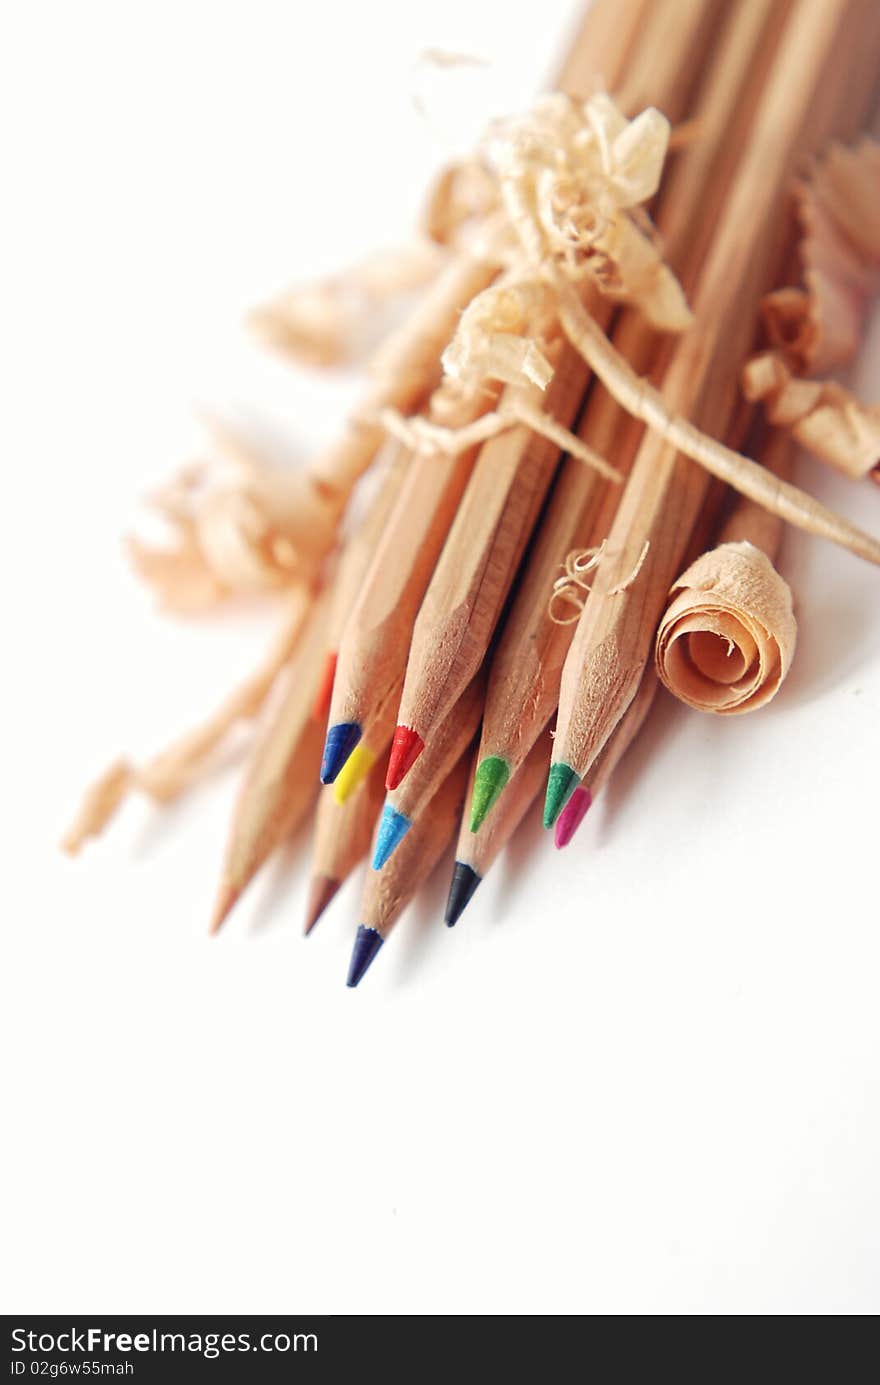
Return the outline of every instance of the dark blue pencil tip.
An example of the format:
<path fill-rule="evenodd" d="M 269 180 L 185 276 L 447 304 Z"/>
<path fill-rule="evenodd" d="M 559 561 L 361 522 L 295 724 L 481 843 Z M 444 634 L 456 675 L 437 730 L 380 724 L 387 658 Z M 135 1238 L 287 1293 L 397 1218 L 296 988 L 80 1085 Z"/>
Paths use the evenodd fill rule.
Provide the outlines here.
<path fill-rule="evenodd" d="M 358 928 L 351 957 L 346 986 L 352 988 L 357 986 L 370 966 L 383 944 L 384 940 L 376 929 L 370 928 L 360 925 Z"/>
<path fill-rule="evenodd" d="M 378 830 L 372 865 L 374 870 L 380 870 L 400 843 L 412 825 L 411 819 L 387 803 L 383 809 Z"/>
<path fill-rule="evenodd" d="M 454 926 L 472 897 L 482 878 L 472 867 L 460 861 L 456 861 L 448 895 L 445 914 L 445 921 L 449 927 Z"/>
<path fill-rule="evenodd" d="M 363 728 L 356 722 L 342 722 L 331 725 L 328 729 L 326 737 L 320 773 L 320 780 L 324 785 L 333 783 L 361 738 Z"/>

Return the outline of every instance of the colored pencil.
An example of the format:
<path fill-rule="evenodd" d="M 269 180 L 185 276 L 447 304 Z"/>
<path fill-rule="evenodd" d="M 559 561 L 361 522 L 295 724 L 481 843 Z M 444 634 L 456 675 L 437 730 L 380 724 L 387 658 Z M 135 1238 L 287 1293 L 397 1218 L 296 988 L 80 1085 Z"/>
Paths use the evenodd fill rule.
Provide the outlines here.
<path fill-rule="evenodd" d="M 610 779 L 619 763 L 643 727 L 653 704 L 658 684 L 653 668 L 647 667 L 638 691 L 581 784 L 577 787 L 557 819 L 555 826 L 555 846 L 560 849 L 568 845 L 578 829 L 591 805 Z"/>
<path fill-rule="evenodd" d="M 512 776 L 508 789 L 492 815 L 478 834 L 471 833 L 466 816 L 462 821 L 456 849 L 456 856 L 445 911 L 445 921 L 450 928 L 455 925 L 484 877 L 530 809 L 537 806 L 540 791 L 545 779 L 550 725 L 535 740 L 530 751 Z M 469 785 L 470 796 L 478 761 L 474 756 Z"/>
<path fill-rule="evenodd" d="M 450 843 L 459 819 L 466 789 L 469 757 L 464 755 L 437 791 L 427 811 L 423 813 L 384 870 L 368 872 L 359 916 L 360 920 L 353 948 L 347 981 L 349 988 L 357 986 L 382 946 L 403 910 L 430 875 Z"/>
<path fill-rule="evenodd" d="M 340 646 L 321 773 L 323 783 L 333 782 L 362 738 L 374 748 L 381 739 L 380 730 L 389 714 L 393 731 L 414 621 L 475 462 L 477 448 L 471 448 L 458 456 L 424 455 L 413 458 L 359 593 L 351 609 Z M 469 401 L 460 412 L 443 413 L 444 420 L 455 427 L 474 418 L 474 405 Z M 477 408 L 492 407 L 488 396 Z"/>
<path fill-rule="evenodd" d="M 373 870 L 382 869 L 411 828 L 414 822 L 463 753 L 472 742 L 478 730 L 483 710 L 485 691 L 485 677 L 479 673 L 444 719 L 426 751 L 398 789 L 388 795 L 382 812 L 372 860 Z"/>
<path fill-rule="evenodd" d="M 787 187 L 796 163 L 832 135 L 849 135 L 866 112 L 876 82 L 877 44 L 866 41 L 869 18 L 880 30 L 880 6 L 874 18 L 857 0 L 830 0 L 824 5 L 795 5 L 764 87 L 700 282 L 695 304 L 696 323 L 678 345 L 662 389 L 667 405 L 710 429 L 724 423 L 731 410 L 737 380 L 730 363 L 741 361 L 750 345 L 759 297 L 770 286 L 779 258 L 779 235 L 788 212 Z M 651 433 L 643 441 L 610 532 L 608 565 L 586 603 L 563 670 L 558 723 L 545 804 L 545 824 L 550 827 L 617 724 L 637 689 L 669 586 L 679 569 L 687 539 L 709 484 L 703 471 Z M 610 588 L 622 585 L 627 588 L 609 600 Z"/>
<path fill-rule="evenodd" d="M 304 928 L 306 936 L 311 931 L 343 883 L 367 855 L 381 807 L 384 790 L 384 776 L 381 765 L 376 765 L 367 778 L 360 792 L 351 796 L 341 805 L 336 800 L 333 787 L 327 786 L 319 793 L 312 850 L 311 875 Z"/>
<path fill-rule="evenodd" d="M 311 714 L 323 656 L 323 634 L 330 597 L 328 589 L 316 601 L 294 658 L 276 680 L 265 707 L 234 812 L 211 929 L 216 932 L 248 884 L 278 845 L 300 825 L 315 798 L 317 772 L 321 749 L 321 733 Z"/>
<path fill-rule="evenodd" d="M 550 599 L 554 581 L 571 552 L 594 548 L 606 538 L 621 491 L 571 457 L 563 465 L 492 663 L 471 812 L 471 831 L 477 831 L 557 706 L 563 664 L 574 635 L 574 624 L 560 624 L 551 612 Z M 675 44 L 657 45 L 646 33 L 642 61 L 646 93 L 675 121 L 688 113 L 689 93 L 703 56 L 695 37 L 714 14 L 715 5 L 671 2 L 654 6 L 653 21 L 668 30 L 674 17 L 680 21 Z M 696 108 L 699 125 L 707 140 L 724 129 L 746 80 L 754 50 L 763 37 L 767 10 L 777 0 L 761 0 L 736 12 L 731 39 L 710 66 Z M 659 223 L 669 259 L 686 288 L 692 263 L 687 252 L 707 211 L 701 205 L 710 171 L 700 142 L 681 153 L 675 173 L 671 213 L 664 218 L 665 200 L 661 192 Z M 642 426 L 623 413 L 605 390 L 592 389 L 579 433 L 592 449 L 612 459 L 624 475 L 635 456 Z M 613 340 L 637 370 L 644 371 L 670 350 L 637 312 L 626 312 L 617 324 Z M 666 236 L 666 221 L 674 222 L 675 236 Z"/>

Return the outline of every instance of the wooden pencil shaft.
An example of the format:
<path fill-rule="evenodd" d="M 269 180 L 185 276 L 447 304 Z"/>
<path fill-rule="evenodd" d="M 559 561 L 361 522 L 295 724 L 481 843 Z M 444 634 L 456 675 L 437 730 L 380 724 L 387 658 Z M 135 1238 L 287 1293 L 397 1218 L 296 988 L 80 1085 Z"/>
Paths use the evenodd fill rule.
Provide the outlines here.
<path fill-rule="evenodd" d="M 483 446 L 414 625 L 398 721 L 425 740 L 454 704 L 478 668 L 484 656 L 560 456 L 555 445 L 519 426 Z M 587 372 L 574 353 L 567 349 L 560 358 L 543 407 L 567 426 L 573 420 L 584 393 Z"/>
<path fill-rule="evenodd" d="M 647 667 L 638 690 L 583 782 L 594 799 L 609 782 L 620 762 L 638 735 L 645 723 L 652 707 L 658 686 L 658 680 L 652 668 Z"/>
<path fill-rule="evenodd" d="M 774 261 L 780 258 L 780 233 L 785 220 L 787 184 L 796 158 L 836 132 L 845 132 L 865 109 L 875 75 L 876 43 L 871 16 L 860 1 L 830 0 L 826 6 L 798 5 L 790 18 L 757 111 L 752 135 L 725 203 L 724 215 L 701 278 L 696 304 L 696 323 L 679 345 L 664 384 L 664 399 L 678 412 L 701 420 L 730 414 L 736 390 L 736 367 L 752 338 L 759 295 L 770 282 Z M 702 471 L 652 435 L 645 437 L 608 540 L 611 557 L 603 583 L 604 591 L 632 574 L 647 541 L 649 547 L 641 570 L 623 595 L 611 599 L 596 592 L 588 599 L 565 669 L 554 758 L 584 773 L 635 692 L 650 648 L 653 631 L 707 486 Z"/>
<path fill-rule="evenodd" d="M 783 521 L 762 507 L 742 496 L 735 496 L 733 505 L 718 533 L 717 543 L 749 542 L 764 552 L 773 562 L 777 558 L 782 536 Z M 763 442 L 754 450 L 768 470 L 785 480 L 790 479 L 793 469 L 795 445 L 785 429 L 765 430 Z"/>
<path fill-rule="evenodd" d="M 334 587 L 325 643 L 328 650 L 337 648 L 353 605 L 393 509 L 411 461 L 410 455 L 405 447 L 395 439 L 387 439 L 375 464 L 384 470 L 366 511 L 344 546 L 340 561 L 340 572 Z"/>
<path fill-rule="evenodd" d="M 389 697 L 395 702 L 388 713 L 393 731 L 406 662 L 406 652 L 418 609 L 473 467 L 478 450 L 472 447 L 455 458 L 427 454 L 413 458 L 349 614 L 340 644 L 337 672 L 329 718 L 330 723 L 353 722 L 362 726 L 365 739 L 378 740 L 384 721 L 381 704 Z M 469 422 L 493 403 L 488 396 L 480 401 L 465 400 L 447 419 L 454 427 Z"/>
<path fill-rule="evenodd" d="M 574 635 L 574 625 L 558 625 L 549 614 L 549 593 L 569 551 L 597 546 L 608 533 L 621 492 L 570 458 L 564 464 L 492 666 L 480 754 L 502 756 L 513 768 L 520 762 L 557 703 L 562 666 Z M 711 64 L 696 104 L 696 123 L 701 137 L 679 156 L 672 179 L 661 187 L 659 222 L 671 261 L 686 288 L 694 279 L 700 259 L 689 252 L 707 215 L 717 218 L 719 198 L 708 194 L 714 167 L 705 147 L 717 147 L 729 126 L 729 140 L 738 146 L 744 133 L 734 118 L 738 104 L 745 110 L 758 54 L 769 20 L 780 11 L 778 0 L 755 0 L 748 6 L 739 8 Z M 579 432 L 586 442 L 625 473 L 634 458 L 643 427 L 622 410 L 603 388 L 592 389 Z M 665 62 L 657 64 L 651 44 L 644 49 L 650 71 L 651 97 L 677 121 L 687 112 L 687 90 L 703 56 L 691 34 L 681 36 L 687 48 L 676 59 L 668 47 Z M 673 343 L 659 339 L 637 312 L 624 312 L 613 335 L 616 345 L 640 372 L 669 358 Z M 687 7 L 696 29 L 706 20 L 691 4 Z"/>
<path fill-rule="evenodd" d="M 374 929 L 385 939 L 407 905 L 430 875 L 451 842 L 459 819 L 467 781 L 469 756 L 464 754 L 431 800 L 428 811 L 423 813 L 382 870 L 368 872 L 361 904 L 359 922 L 365 927 Z"/>

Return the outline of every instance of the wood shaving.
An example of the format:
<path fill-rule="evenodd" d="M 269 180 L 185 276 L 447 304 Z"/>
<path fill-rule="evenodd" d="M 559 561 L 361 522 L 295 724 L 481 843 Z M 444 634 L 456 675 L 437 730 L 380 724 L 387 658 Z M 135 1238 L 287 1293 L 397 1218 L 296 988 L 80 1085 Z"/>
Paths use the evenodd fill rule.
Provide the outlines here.
<path fill-rule="evenodd" d="M 166 547 L 153 547 L 134 536 L 127 538 L 127 551 L 135 571 L 154 591 L 164 610 L 187 614 L 203 611 L 231 596 L 272 591 L 300 581 L 313 581 L 320 565 L 335 542 L 339 507 L 313 485 L 307 473 L 272 466 L 247 450 L 243 443 L 216 425 L 210 425 L 217 454 L 207 461 L 185 467 L 161 490 L 148 497 L 148 504 L 167 521 L 173 541 Z"/>
<path fill-rule="evenodd" d="M 592 588 L 590 583 L 585 580 L 587 574 L 595 569 L 601 560 L 606 544 L 605 540 L 597 547 L 573 550 L 567 555 L 563 568 L 563 575 L 555 580 L 548 608 L 548 615 L 553 624 L 563 626 L 575 623 L 579 618 L 587 597 Z M 559 614 L 558 607 L 567 605 L 573 609 L 566 617 Z"/>
<path fill-rule="evenodd" d="M 676 697 L 698 710 L 727 715 L 756 710 L 775 696 L 789 668 L 795 647 L 797 631 L 790 589 L 761 550 L 746 542 L 725 544 L 702 556 L 685 571 L 671 591 L 672 600 L 659 626 L 655 649 L 655 664 L 659 678 Z"/>
<path fill-rule="evenodd" d="M 514 390 L 506 394 L 498 408 L 463 426 L 453 427 L 444 425 L 422 416 L 406 418 L 396 410 L 386 409 L 380 411 L 378 419 L 389 434 L 402 442 L 414 452 L 423 455 L 455 456 L 518 425 L 524 425 L 537 434 L 556 444 L 559 449 L 597 471 L 606 479 L 619 483 L 621 475 L 578 437 L 559 423 L 548 413 L 534 406 L 521 390 Z"/>
<path fill-rule="evenodd" d="M 609 556 L 606 539 L 598 547 L 574 550 L 568 554 L 563 569 L 563 575 L 554 582 L 547 615 L 555 625 L 570 625 L 578 619 L 588 596 L 594 589 L 594 585 L 584 579 L 592 571 L 599 571 Z M 632 570 L 625 578 L 603 592 L 602 596 L 615 596 L 627 590 L 634 582 L 644 563 L 650 548 L 650 541 L 646 541 Z M 566 604 L 573 608 L 574 613 L 564 617 L 560 616 L 556 608 Z"/>
<path fill-rule="evenodd" d="M 860 479 L 872 472 L 878 478 L 877 466 L 880 461 L 880 407 L 863 406 L 847 389 L 833 381 L 820 381 L 795 378 L 782 355 L 770 352 L 755 357 L 744 366 L 742 381 L 743 392 L 749 401 L 763 401 L 768 419 L 772 424 L 788 429 L 796 440 L 816 456 L 851 478 Z"/>
<path fill-rule="evenodd" d="M 807 176 L 795 185 L 796 208 L 802 231 L 799 253 L 803 266 L 803 287 L 779 289 L 765 298 L 763 312 L 771 347 L 785 354 L 798 374 L 822 374 L 852 360 L 863 336 L 867 307 L 880 286 L 880 219 L 876 210 L 880 201 L 880 145 L 866 136 L 851 149 L 834 143 L 821 158 L 814 161 Z"/>
<path fill-rule="evenodd" d="M 800 253 L 804 266 L 804 287 L 784 287 L 767 295 L 761 307 L 772 351 L 759 354 L 747 363 L 743 372 L 743 392 L 750 401 L 763 400 L 769 421 L 790 431 L 795 439 L 824 461 L 850 477 L 880 479 L 880 407 L 862 405 L 849 391 L 834 381 L 803 379 L 804 375 L 820 374 L 852 361 L 864 333 L 867 310 L 880 285 L 880 144 L 866 136 L 850 149 L 834 143 L 796 189 L 798 212 L 803 231 Z"/>
<path fill-rule="evenodd" d="M 358 264 L 318 282 L 292 287 L 249 313 L 249 324 L 265 343 L 304 365 L 327 367 L 362 362 L 381 332 L 383 314 L 387 319 L 390 309 L 434 279 L 445 259 L 441 248 L 432 240 L 425 239 L 397 249 L 375 252 Z"/>
<path fill-rule="evenodd" d="M 312 594 L 303 587 L 293 594 L 277 640 L 263 664 L 224 700 L 205 722 L 186 733 L 146 764 L 138 767 L 125 759 L 118 759 L 87 789 L 82 803 L 61 844 L 69 855 L 77 854 L 86 840 L 101 834 L 130 794 L 139 791 L 158 804 L 166 804 L 179 797 L 216 761 L 215 753 L 226 744 L 232 731 L 239 723 L 252 721 L 261 709 L 281 669 L 288 663 L 296 648 L 306 615 L 312 604 Z"/>

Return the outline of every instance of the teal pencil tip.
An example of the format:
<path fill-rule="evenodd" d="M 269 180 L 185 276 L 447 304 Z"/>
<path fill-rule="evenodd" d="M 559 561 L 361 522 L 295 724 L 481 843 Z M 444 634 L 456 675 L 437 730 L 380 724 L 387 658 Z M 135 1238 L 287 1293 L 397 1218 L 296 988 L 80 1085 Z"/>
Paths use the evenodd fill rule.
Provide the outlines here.
<path fill-rule="evenodd" d="M 543 826 L 548 829 L 552 827 L 580 781 L 580 777 L 572 767 L 562 762 L 551 764 L 548 780 L 543 815 Z"/>
<path fill-rule="evenodd" d="M 497 801 L 510 778 L 510 767 L 506 760 L 498 756 L 489 756 L 480 761 L 476 771 L 470 809 L 470 832 L 476 833 Z"/>

